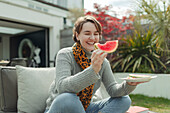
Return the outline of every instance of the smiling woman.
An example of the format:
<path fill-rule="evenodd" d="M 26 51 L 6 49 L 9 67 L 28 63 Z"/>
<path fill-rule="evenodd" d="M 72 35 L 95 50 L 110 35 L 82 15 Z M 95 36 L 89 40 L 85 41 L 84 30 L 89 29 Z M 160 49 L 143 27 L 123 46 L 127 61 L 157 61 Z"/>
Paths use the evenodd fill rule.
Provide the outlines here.
<path fill-rule="evenodd" d="M 45 113 L 57 112 L 64 113 L 90 113 L 93 111 L 97 112 L 114 113 L 123 113 L 127 111 L 130 106 L 131 102 L 129 97 L 127 94 L 131 93 L 135 88 L 138 83 L 129 83 L 125 81 L 119 84 L 116 81 L 111 69 L 109 61 L 106 59 L 107 53 L 99 49 L 95 50 L 94 45 L 99 42 L 102 33 L 102 29 L 101 25 L 94 17 L 90 16 L 86 16 L 82 17 L 79 17 L 77 21 L 75 22 L 73 30 L 73 39 L 76 43 L 71 47 L 64 48 L 59 51 L 56 58 L 56 76 L 54 81 L 51 85 L 49 98 L 47 100 L 47 105 Z M 107 91 L 110 96 L 105 100 L 99 100 L 98 103 L 93 102 L 92 99 L 95 93 L 100 86 L 102 82 L 107 90 Z M 74 104 L 71 103 L 74 101 Z"/>

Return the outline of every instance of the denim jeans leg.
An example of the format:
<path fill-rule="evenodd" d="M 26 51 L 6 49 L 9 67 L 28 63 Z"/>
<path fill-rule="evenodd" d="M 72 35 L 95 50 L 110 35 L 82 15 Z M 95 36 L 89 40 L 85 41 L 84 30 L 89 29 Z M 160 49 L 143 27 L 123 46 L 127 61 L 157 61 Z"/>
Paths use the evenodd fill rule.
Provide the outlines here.
<path fill-rule="evenodd" d="M 86 113 L 99 113 L 97 112 L 106 113 L 125 113 L 129 108 L 131 104 L 131 100 L 129 96 L 123 96 L 121 97 L 111 98 L 111 97 L 104 99 L 100 101 L 94 102 L 91 103 L 87 109 Z"/>
<path fill-rule="evenodd" d="M 65 93 L 61 94 L 55 98 L 50 107 L 48 111 L 47 109 L 45 113 L 85 113 L 85 111 L 81 102 L 79 99 L 79 98 L 76 94 L 70 93 Z"/>

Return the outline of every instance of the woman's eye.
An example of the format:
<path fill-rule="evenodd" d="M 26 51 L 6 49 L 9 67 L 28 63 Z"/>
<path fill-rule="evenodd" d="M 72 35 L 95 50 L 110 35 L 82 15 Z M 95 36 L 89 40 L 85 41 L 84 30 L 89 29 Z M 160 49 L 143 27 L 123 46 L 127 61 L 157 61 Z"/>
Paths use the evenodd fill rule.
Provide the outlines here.
<path fill-rule="evenodd" d="M 87 35 L 91 35 L 88 33 L 84 34 Z"/>

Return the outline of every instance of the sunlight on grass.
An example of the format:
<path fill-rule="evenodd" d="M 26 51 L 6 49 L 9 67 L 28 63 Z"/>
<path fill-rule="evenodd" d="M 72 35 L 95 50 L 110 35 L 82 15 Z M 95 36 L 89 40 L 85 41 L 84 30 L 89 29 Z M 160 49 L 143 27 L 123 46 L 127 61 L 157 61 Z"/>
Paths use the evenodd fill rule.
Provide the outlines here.
<path fill-rule="evenodd" d="M 158 97 L 150 97 L 138 94 L 131 94 L 129 95 L 131 98 L 132 102 L 132 106 L 139 106 L 149 108 L 150 111 L 152 111 L 160 113 L 170 113 L 170 100 L 164 98 Z"/>

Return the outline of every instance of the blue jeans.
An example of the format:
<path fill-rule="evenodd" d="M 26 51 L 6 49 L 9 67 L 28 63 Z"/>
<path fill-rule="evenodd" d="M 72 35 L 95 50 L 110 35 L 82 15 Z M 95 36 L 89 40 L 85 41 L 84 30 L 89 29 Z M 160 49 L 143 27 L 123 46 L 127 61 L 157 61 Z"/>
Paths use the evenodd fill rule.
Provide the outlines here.
<path fill-rule="evenodd" d="M 52 103 L 49 109 L 46 110 L 45 113 L 125 113 L 129 108 L 131 104 L 131 100 L 129 96 L 125 96 L 121 97 L 113 98 L 110 97 L 96 102 L 91 102 L 86 111 L 85 111 L 81 102 L 76 94 L 70 93 L 63 93 L 56 97 Z"/>

